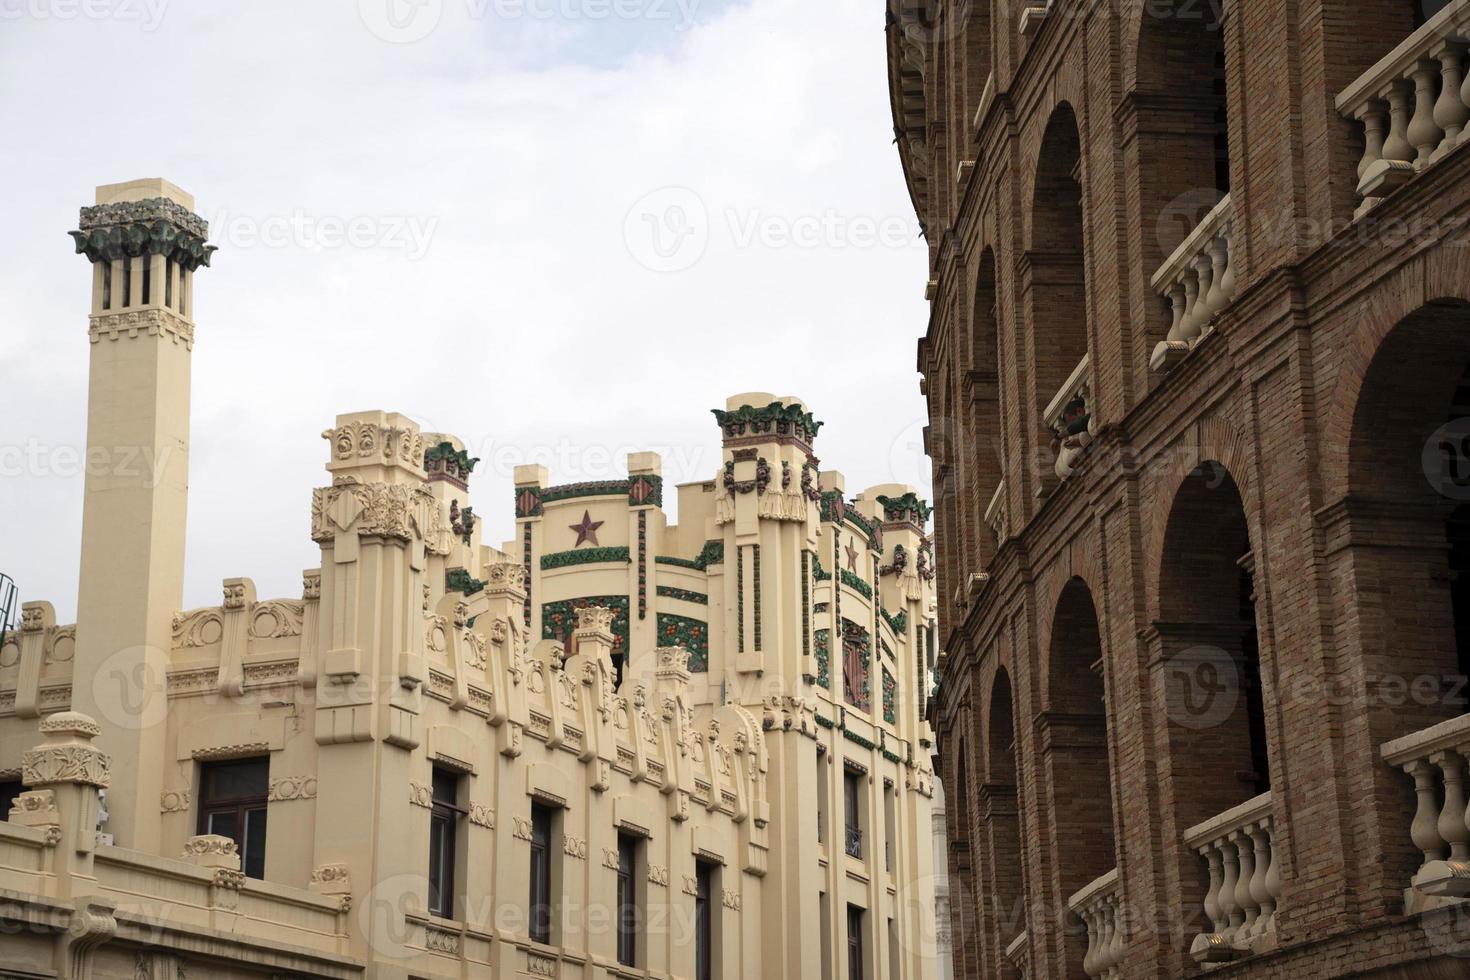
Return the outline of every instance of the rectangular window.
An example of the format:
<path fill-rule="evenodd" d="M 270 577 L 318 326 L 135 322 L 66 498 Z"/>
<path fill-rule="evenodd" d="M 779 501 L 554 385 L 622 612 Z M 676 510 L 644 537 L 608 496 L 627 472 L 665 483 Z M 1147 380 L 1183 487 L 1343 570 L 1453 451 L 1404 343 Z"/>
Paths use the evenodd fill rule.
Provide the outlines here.
<path fill-rule="evenodd" d="M 457 854 L 457 837 L 460 817 L 465 811 L 460 808 L 458 801 L 460 777 L 452 771 L 436 767 L 433 771 L 429 850 L 429 914 L 448 919 L 453 918 Z"/>
<path fill-rule="evenodd" d="M 847 917 L 849 980 L 864 980 L 864 946 L 863 939 L 864 909 L 849 904 Z"/>
<path fill-rule="evenodd" d="M 714 966 L 717 960 L 714 948 L 717 938 L 715 932 L 713 903 L 715 884 L 715 866 L 707 862 L 701 861 L 696 864 L 696 891 L 695 902 L 696 934 L 695 938 L 696 972 L 695 980 L 714 980 Z"/>
<path fill-rule="evenodd" d="M 124 309 L 132 305 L 132 257 L 125 256 L 122 261 L 123 292 L 122 303 Z"/>
<path fill-rule="evenodd" d="M 9 781 L 0 781 L 0 820 L 9 821 L 10 811 L 19 795 L 26 791 L 23 783 L 17 779 Z"/>
<path fill-rule="evenodd" d="M 554 817 L 554 811 L 549 807 L 538 804 L 532 804 L 532 836 L 530 852 L 529 936 L 533 941 L 545 944 L 551 944 L 552 907 L 554 900 L 552 889 L 552 854 L 551 845 Z"/>
<path fill-rule="evenodd" d="M 849 770 L 844 772 L 845 834 L 845 850 L 849 856 L 860 859 L 863 855 L 863 835 L 861 819 L 861 784 L 862 776 Z"/>
<path fill-rule="evenodd" d="M 830 792 L 830 766 L 826 752 L 819 750 L 817 758 L 817 838 L 819 844 L 824 844 L 828 836 L 828 807 L 827 803 Z"/>
<path fill-rule="evenodd" d="M 639 915 L 637 894 L 638 884 L 638 858 L 641 839 L 621 832 L 618 837 L 617 904 L 617 954 L 619 964 L 635 967 L 637 954 L 636 939 Z"/>
<path fill-rule="evenodd" d="M 891 781 L 885 779 L 884 786 L 884 838 L 885 870 L 890 873 L 894 870 L 895 850 L 895 836 L 896 814 L 895 787 Z"/>
<path fill-rule="evenodd" d="M 102 272 L 102 309 L 109 310 L 112 306 L 112 264 L 110 260 L 103 259 L 100 264 Z"/>
<path fill-rule="evenodd" d="M 269 758 L 261 758 L 202 764 L 200 775 L 198 833 L 227 837 L 235 842 L 241 859 L 241 868 L 247 877 L 264 879 L 267 815 L 269 788 Z"/>

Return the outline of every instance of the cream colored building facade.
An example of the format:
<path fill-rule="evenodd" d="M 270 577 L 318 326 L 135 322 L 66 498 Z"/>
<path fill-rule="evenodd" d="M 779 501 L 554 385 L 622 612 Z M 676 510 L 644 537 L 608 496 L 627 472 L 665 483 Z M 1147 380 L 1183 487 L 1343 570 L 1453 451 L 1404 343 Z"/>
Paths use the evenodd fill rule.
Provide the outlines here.
<path fill-rule="evenodd" d="M 0 644 L 0 777 L 17 797 L 0 829 L 0 975 L 22 977 L 436 977 L 934 978 L 931 732 L 924 717 L 934 654 L 933 557 L 924 530 L 929 508 L 908 487 L 881 486 L 848 498 L 840 473 L 819 470 L 812 448 L 820 425 L 797 399 L 750 392 L 718 410 L 724 467 L 708 481 L 677 487 L 679 523 L 668 523 L 658 456 L 630 455 L 627 479 L 558 486 L 540 466 L 516 470 L 516 538 L 496 548 L 485 542 L 469 496 L 474 464 L 460 440 L 382 410 L 341 415 L 325 433 L 326 476 L 308 500 L 320 566 L 305 570 L 301 595 L 261 598 L 248 577 L 224 581 L 220 606 L 181 611 L 195 272 L 208 262 L 207 230 L 188 194 L 160 179 L 101 187 L 73 237 L 92 265 L 89 461 L 147 452 L 158 469 L 88 466 L 76 625 L 57 624 L 49 602 L 25 602 L 22 631 Z"/>

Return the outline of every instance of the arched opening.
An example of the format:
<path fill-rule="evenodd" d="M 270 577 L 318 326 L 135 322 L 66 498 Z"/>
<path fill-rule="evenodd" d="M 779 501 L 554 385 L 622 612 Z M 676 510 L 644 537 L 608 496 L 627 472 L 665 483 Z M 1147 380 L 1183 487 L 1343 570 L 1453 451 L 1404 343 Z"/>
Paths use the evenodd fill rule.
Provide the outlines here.
<path fill-rule="evenodd" d="M 1270 781 L 1255 606 L 1254 559 L 1241 493 L 1231 473 L 1221 464 L 1210 460 L 1194 470 L 1177 491 L 1166 527 L 1159 583 L 1160 621 L 1156 624 L 1163 642 L 1164 678 L 1172 773 L 1181 826 L 1190 827 L 1270 789 Z"/>
<path fill-rule="evenodd" d="M 1349 494 L 1346 508 L 1355 539 L 1373 545 L 1352 550 L 1358 602 L 1355 609 L 1370 723 L 1378 740 L 1416 731 L 1470 708 L 1465 677 L 1470 674 L 1470 304 L 1453 300 L 1431 303 L 1399 323 L 1381 343 L 1364 377 L 1355 407 L 1349 449 Z"/>
<path fill-rule="evenodd" d="M 1003 433 L 1000 396 L 997 301 L 994 252 L 988 248 L 982 254 L 971 311 L 969 390 L 967 441 L 970 448 L 971 496 L 971 519 L 976 531 L 974 539 L 980 569 L 988 568 L 1000 541 L 998 518 L 993 504 L 1003 476 Z"/>
<path fill-rule="evenodd" d="M 1076 117 L 1070 105 L 1057 107 L 1047 126 L 1040 153 L 1032 199 L 1030 248 L 1026 256 L 1024 287 L 1028 291 L 1032 331 L 1035 404 L 1043 425 L 1051 430 L 1054 444 L 1065 433 L 1058 431 L 1080 420 L 1084 431 L 1089 410 L 1086 394 L 1070 390 L 1068 383 L 1087 354 L 1088 348 L 1080 139 Z"/>
<path fill-rule="evenodd" d="M 954 763 L 953 780 L 945 791 L 954 795 L 947 810 L 952 814 L 947 830 L 950 835 L 949 890 L 951 945 L 954 962 L 961 967 L 960 975 L 973 975 L 979 955 L 976 915 L 979 906 L 975 887 L 974 850 L 975 813 L 971 802 L 969 760 L 965 744 L 960 744 Z M 969 737 L 967 727 L 956 734 L 957 740 Z"/>
<path fill-rule="evenodd" d="M 944 363 L 939 381 L 943 389 L 937 402 L 931 398 L 930 423 L 927 432 L 928 451 L 932 461 L 937 571 L 937 589 L 943 629 L 952 629 L 958 613 L 964 604 L 962 570 L 965 547 L 961 501 L 965 484 L 964 452 L 962 442 L 963 428 L 955 376 L 959 369 L 952 355 Z"/>
<path fill-rule="evenodd" d="M 1011 684 L 1006 669 L 999 668 L 993 680 L 986 718 L 987 779 L 982 789 L 981 805 L 988 831 L 990 894 L 990 919 L 994 932 L 993 959 L 999 972 L 1004 960 L 1000 953 L 1025 927 L 1023 856 L 1018 807 L 1018 778 L 1015 758 L 1016 742 Z"/>
<path fill-rule="evenodd" d="M 1042 720 L 1047 734 L 1041 741 L 1051 821 L 1050 836 L 1056 856 L 1052 862 L 1056 895 L 1068 897 L 1116 867 L 1103 657 L 1098 620 L 1090 589 L 1081 578 L 1072 578 L 1059 596 L 1051 635 L 1048 668 L 1048 698 Z M 1066 958 L 1073 975 L 1080 975 L 1088 938 L 1080 922 L 1066 932 Z"/>
<path fill-rule="evenodd" d="M 1422 26 L 1448 6 L 1452 0 L 1413 0 L 1414 29 Z"/>
<path fill-rule="evenodd" d="M 1186 298 L 1189 288 L 1198 288 L 1213 313 L 1229 301 L 1218 286 L 1210 293 L 1216 279 L 1223 281 L 1232 254 L 1225 225 L 1217 215 L 1217 245 L 1201 241 L 1198 256 L 1189 255 L 1179 281 L 1153 286 L 1152 279 L 1184 241 L 1202 225 L 1232 188 L 1224 32 L 1217 4 L 1202 4 L 1192 0 L 1163 0 L 1144 9 L 1137 44 L 1132 147 L 1137 161 L 1139 213 L 1143 220 L 1140 255 L 1146 296 L 1144 340 L 1150 349 L 1168 335 L 1175 318 L 1174 303 L 1180 303 L 1180 316 L 1194 304 Z M 1196 337 L 1211 313 L 1195 311 L 1184 333 Z M 1196 280 L 1191 264 L 1197 256 L 1215 263 Z"/>
<path fill-rule="evenodd" d="M 963 15 L 963 29 L 965 96 L 963 103 L 963 120 L 967 127 L 973 127 L 975 116 L 991 70 L 990 48 L 991 36 L 990 0 L 967 0 Z"/>

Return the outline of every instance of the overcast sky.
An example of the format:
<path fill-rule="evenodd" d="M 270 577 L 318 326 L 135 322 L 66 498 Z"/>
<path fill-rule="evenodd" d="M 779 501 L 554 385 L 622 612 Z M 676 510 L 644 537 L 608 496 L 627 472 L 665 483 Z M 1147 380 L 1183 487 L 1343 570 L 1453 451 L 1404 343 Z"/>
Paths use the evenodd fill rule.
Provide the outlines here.
<path fill-rule="evenodd" d="M 197 280 L 186 607 L 219 603 L 221 578 L 252 576 L 262 597 L 299 595 L 301 569 L 320 563 L 308 531 L 311 488 L 325 483 L 323 431 L 343 411 L 395 409 L 464 439 L 481 462 L 471 496 L 492 544 L 513 532 L 511 472 L 516 462 L 545 462 L 555 482 L 623 476 L 628 450 L 660 450 L 669 482 L 710 478 L 718 467 L 718 432 L 708 410 L 746 389 L 799 394 L 826 424 L 816 446 L 825 468 L 844 471 L 850 496 L 871 483 L 911 482 L 928 492 L 914 346 L 925 325 L 925 257 L 891 140 L 881 3 L 853 0 L 0 0 L 0 404 L 0 570 L 18 580 L 23 599 L 50 599 L 64 623 L 73 619 L 80 540 L 90 276 L 66 237 L 97 184 L 162 175 L 192 192 L 220 250 Z"/>

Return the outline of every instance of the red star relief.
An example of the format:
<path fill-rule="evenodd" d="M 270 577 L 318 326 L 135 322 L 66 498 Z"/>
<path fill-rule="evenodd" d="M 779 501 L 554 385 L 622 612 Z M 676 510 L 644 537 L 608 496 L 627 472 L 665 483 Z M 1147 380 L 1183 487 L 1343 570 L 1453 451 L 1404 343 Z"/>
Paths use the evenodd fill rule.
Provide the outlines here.
<path fill-rule="evenodd" d="M 856 563 L 859 553 L 857 549 L 853 546 L 852 539 L 850 539 L 849 544 L 844 548 L 847 554 L 849 570 L 856 572 Z"/>
<path fill-rule="evenodd" d="M 584 510 L 584 515 L 580 524 L 569 525 L 570 529 L 577 532 L 577 539 L 575 547 L 579 547 L 583 544 L 589 542 L 594 545 L 599 544 L 596 534 L 597 529 L 601 527 L 604 522 L 593 522 L 590 517 L 590 511 Z"/>

